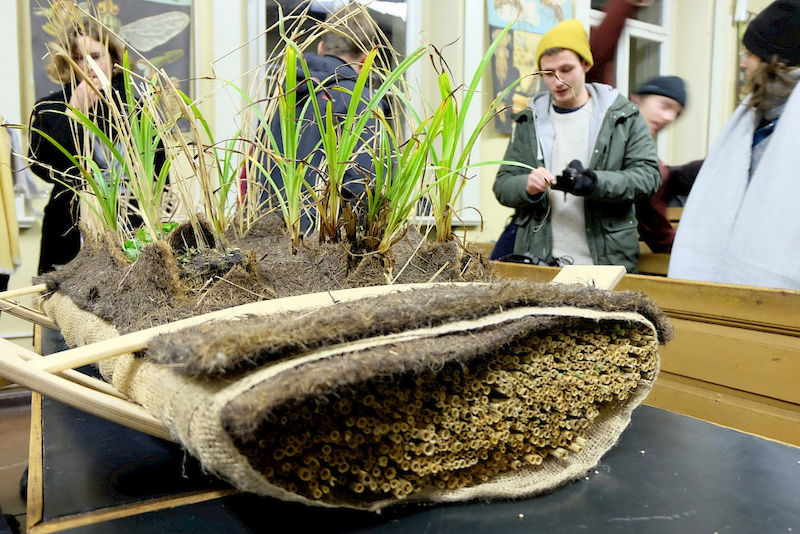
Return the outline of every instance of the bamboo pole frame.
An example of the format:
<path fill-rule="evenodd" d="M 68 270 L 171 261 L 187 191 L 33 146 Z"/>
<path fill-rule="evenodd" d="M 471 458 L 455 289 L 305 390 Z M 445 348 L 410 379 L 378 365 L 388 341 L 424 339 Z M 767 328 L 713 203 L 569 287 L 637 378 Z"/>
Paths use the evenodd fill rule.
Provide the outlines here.
<path fill-rule="evenodd" d="M 30 364 L 31 360 L 27 360 L 19 356 L 19 350 L 26 350 L 4 339 L 0 339 L 0 375 L 23 386 L 53 398 L 64 403 L 90 413 L 163 439 L 171 440 L 169 432 L 157 419 L 148 413 L 140 406 L 128 400 L 103 392 L 54 374 L 37 369 Z"/>
<path fill-rule="evenodd" d="M 0 293 L 0 310 L 27 321 L 56 330 L 58 330 L 58 325 L 51 319 L 41 312 L 15 302 L 12 299 L 22 296 L 35 295 L 41 295 L 48 289 L 44 283 L 32 286 L 1 292 Z"/>
<path fill-rule="evenodd" d="M 71 369 L 60 371 L 58 375 L 73 382 L 90 388 L 99 392 L 125 399 L 127 398 L 110 384 L 104 381 L 84 374 Z M 0 338 L 0 346 L 4 349 L 0 356 L 1 359 L 3 354 L 11 354 L 26 362 L 42 359 L 42 356 L 34 352 L 28 350 L 4 339 Z M 14 383 L 2 378 L 2 373 L 0 373 L 0 387 Z"/>

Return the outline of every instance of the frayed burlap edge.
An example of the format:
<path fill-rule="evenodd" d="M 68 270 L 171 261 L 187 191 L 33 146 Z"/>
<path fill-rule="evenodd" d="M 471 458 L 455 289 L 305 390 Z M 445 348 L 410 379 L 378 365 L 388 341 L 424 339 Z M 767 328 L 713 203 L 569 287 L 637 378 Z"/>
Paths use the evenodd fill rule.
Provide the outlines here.
<path fill-rule="evenodd" d="M 199 459 L 204 468 L 245 491 L 316 506 L 337 507 L 341 505 L 311 500 L 276 487 L 250 466 L 246 457 L 239 452 L 221 423 L 220 413 L 232 399 L 267 380 L 279 380 L 282 372 L 323 359 L 351 356 L 353 352 L 389 342 L 382 337 L 350 344 L 344 347 L 325 348 L 299 358 L 255 371 L 235 381 L 190 379 L 179 375 L 165 366 L 150 363 L 129 354 L 101 362 L 101 373 L 120 391 L 140 403 L 146 410 L 159 419 L 190 453 Z M 541 465 L 498 476 L 486 483 L 455 490 L 421 490 L 403 501 L 391 499 L 351 507 L 376 511 L 393 504 L 412 501 L 452 502 L 484 498 L 522 498 L 550 491 L 566 482 L 580 477 L 597 464 L 604 453 L 614 445 L 629 422 L 633 409 L 641 403 L 652 387 L 655 378 L 641 381 L 631 396 L 611 409 L 603 411 L 587 434 L 584 448 L 562 460 L 550 456 Z M 646 325 L 656 335 L 655 325 L 639 314 L 630 312 L 600 312 L 593 310 L 563 307 L 517 309 L 472 321 L 465 321 L 399 334 L 395 337 L 409 339 L 438 335 L 445 330 L 454 331 L 478 328 L 527 315 L 549 315 L 630 321 Z M 59 325 L 69 346 L 77 346 L 116 336 L 116 330 L 98 318 L 80 310 L 66 297 L 56 293 L 45 302 L 45 310 Z"/>

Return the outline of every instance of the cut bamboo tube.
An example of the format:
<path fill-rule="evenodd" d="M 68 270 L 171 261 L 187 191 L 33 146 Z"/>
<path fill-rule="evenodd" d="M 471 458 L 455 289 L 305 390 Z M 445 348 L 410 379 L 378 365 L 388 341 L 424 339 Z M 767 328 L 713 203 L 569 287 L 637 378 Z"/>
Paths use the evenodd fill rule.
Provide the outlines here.
<path fill-rule="evenodd" d="M 12 343 L 0 338 L 0 374 L 17 383 L 31 389 L 42 393 L 63 403 L 89 413 L 162 439 L 172 440 L 168 430 L 154 417 L 137 404 L 74 383 L 66 379 L 35 368 L 31 365 L 31 361 L 26 361 L 15 354 L 16 351 L 7 350 Z"/>

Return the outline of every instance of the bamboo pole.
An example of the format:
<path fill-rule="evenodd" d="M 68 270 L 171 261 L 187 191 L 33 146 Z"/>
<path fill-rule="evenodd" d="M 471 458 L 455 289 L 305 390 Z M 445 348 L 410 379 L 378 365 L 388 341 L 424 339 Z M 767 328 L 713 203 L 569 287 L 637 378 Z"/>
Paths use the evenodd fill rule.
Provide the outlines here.
<path fill-rule="evenodd" d="M 42 398 L 40 394 L 33 392 L 31 398 L 31 414 L 29 448 L 26 511 L 27 532 L 34 532 L 34 528 L 42 521 L 43 515 L 43 457 L 42 434 L 42 415 L 41 410 Z"/>
<path fill-rule="evenodd" d="M 58 330 L 58 326 L 50 318 L 38 311 L 12 301 L 11 299 L 22 296 L 33 295 L 41 295 L 48 289 L 45 283 L 36 285 L 0 292 L 0 311 L 4 311 L 19 318 L 53 329 Z"/>
<path fill-rule="evenodd" d="M 8 313 L 14 316 L 45 327 L 55 330 L 59 329 L 58 325 L 51 319 L 45 315 L 20 304 L 14 303 L 13 301 L 0 299 L 0 310 Z"/>
<path fill-rule="evenodd" d="M 120 392 L 110 384 L 106 382 L 71 369 L 67 369 L 58 373 L 62 377 L 100 392 L 118 397 L 122 399 L 127 400 L 126 396 Z M 4 347 L 4 352 L 10 352 L 26 362 L 35 361 L 42 358 L 40 354 L 26 349 L 6 340 L 2 340 L 6 343 L 0 345 L 0 347 Z M 10 385 L 14 385 L 0 376 L 0 387 L 4 387 Z"/>
<path fill-rule="evenodd" d="M 33 294 L 40 294 L 44 293 L 47 289 L 46 283 L 36 285 L 0 292 L 0 300 L 3 300 Z"/>
<path fill-rule="evenodd" d="M 30 365 L 37 360 L 27 361 L 17 355 L 15 350 L 8 350 L 18 346 L 0 337 L 0 374 L 30 389 L 40 392 L 65 404 L 114 422 L 166 440 L 173 440 L 168 431 L 157 419 L 145 411 L 141 406 L 114 396 L 94 390 L 66 379 L 38 369 Z"/>

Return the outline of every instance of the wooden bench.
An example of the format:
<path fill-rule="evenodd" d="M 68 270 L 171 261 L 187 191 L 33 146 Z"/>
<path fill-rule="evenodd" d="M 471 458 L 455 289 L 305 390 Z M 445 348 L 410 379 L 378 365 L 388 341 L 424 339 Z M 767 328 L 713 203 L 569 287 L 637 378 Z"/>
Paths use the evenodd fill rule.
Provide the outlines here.
<path fill-rule="evenodd" d="M 642 291 L 655 300 L 670 317 L 675 328 L 675 339 L 661 350 L 661 373 L 646 403 L 650 405 L 791 444 L 800 445 L 800 317 L 800 291 L 785 290 L 687 281 L 651 276 L 625 275 L 616 289 Z M 500 276 L 548 282 L 560 271 L 556 268 L 503 263 L 494 263 Z"/>

